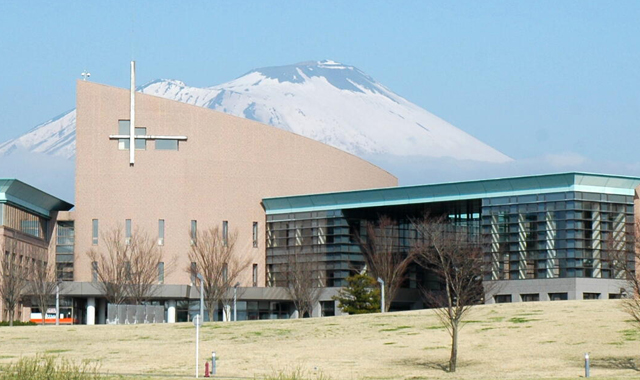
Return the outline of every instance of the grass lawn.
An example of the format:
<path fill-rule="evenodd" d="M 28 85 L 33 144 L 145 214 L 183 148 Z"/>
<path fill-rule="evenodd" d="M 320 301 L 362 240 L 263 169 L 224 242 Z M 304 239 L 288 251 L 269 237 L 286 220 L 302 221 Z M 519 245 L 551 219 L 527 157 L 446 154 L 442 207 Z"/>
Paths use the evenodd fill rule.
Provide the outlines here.
<path fill-rule="evenodd" d="M 206 323 L 201 330 L 201 370 L 205 359 L 215 350 L 218 358 L 218 377 L 261 379 L 283 372 L 303 371 L 309 378 L 335 379 L 574 379 L 584 376 L 584 353 L 589 352 L 592 360 L 591 377 L 601 379 L 640 378 L 640 331 L 621 310 L 619 301 L 572 301 L 485 305 L 473 309 L 460 336 L 458 370 L 454 375 L 444 371 L 448 360 L 450 339 L 431 310 L 395 313 L 296 320 L 251 321 L 232 323 Z M 195 329 L 191 323 L 175 324 L 111 326 L 50 326 L 0 327 L 0 364 L 9 364 L 24 356 L 50 354 L 74 360 L 87 360 L 99 362 L 101 371 L 127 379 L 165 379 L 194 377 Z"/>

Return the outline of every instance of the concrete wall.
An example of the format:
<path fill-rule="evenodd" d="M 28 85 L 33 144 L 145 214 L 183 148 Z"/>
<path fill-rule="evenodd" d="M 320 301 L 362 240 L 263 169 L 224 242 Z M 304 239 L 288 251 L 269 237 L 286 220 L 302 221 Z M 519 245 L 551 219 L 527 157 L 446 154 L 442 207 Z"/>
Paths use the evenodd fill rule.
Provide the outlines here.
<path fill-rule="evenodd" d="M 221 225 L 224 220 L 229 221 L 229 231 L 238 233 L 236 253 L 250 258 L 251 263 L 258 264 L 259 286 L 265 286 L 265 214 L 260 202 L 263 197 L 396 186 L 398 179 L 383 170 L 357 157 L 307 138 L 255 122 L 206 109 L 143 94 L 136 94 L 136 126 L 147 128 L 147 135 L 186 135 L 189 141 L 179 143 L 179 151 L 154 150 L 155 142 L 148 141 L 146 151 L 136 151 L 135 166 L 129 166 L 129 150 L 118 150 L 118 140 L 109 140 L 109 135 L 118 134 L 118 120 L 129 120 L 129 91 L 88 82 L 79 81 L 77 89 L 76 173 L 75 246 L 75 281 L 91 281 L 91 265 L 86 253 L 91 248 L 104 249 L 102 241 L 97 247 L 92 246 L 92 219 L 99 219 L 100 233 L 119 226 L 124 228 L 125 219 L 131 219 L 134 227 L 157 237 L 159 219 L 165 219 L 165 244 L 163 248 L 166 266 L 165 284 L 188 284 L 191 278 L 187 275 L 190 220 L 197 220 L 199 230 Z M 258 248 L 253 248 L 252 225 L 254 221 L 259 223 Z M 251 286 L 251 265 L 240 281 L 242 286 Z M 168 265 L 175 257 L 176 261 L 172 269 Z"/>
<path fill-rule="evenodd" d="M 522 295 L 527 294 L 539 294 L 539 301 L 549 301 L 549 293 L 567 293 L 567 300 L 583 300 L 583 293 L 600 293 L 600 299 L 608 299 L 610 294 L 620 294 L 622 289 L 627 289 L 629 284 L 625 281 L 612 279 L 586 278 L 555 278 L 550 279 L 511 280 L 495 281 L 489 283 L 485 302 L 489 304 L 495 303 L 494 295 L 511 295 L 512 302 L 522 302 Z"/>

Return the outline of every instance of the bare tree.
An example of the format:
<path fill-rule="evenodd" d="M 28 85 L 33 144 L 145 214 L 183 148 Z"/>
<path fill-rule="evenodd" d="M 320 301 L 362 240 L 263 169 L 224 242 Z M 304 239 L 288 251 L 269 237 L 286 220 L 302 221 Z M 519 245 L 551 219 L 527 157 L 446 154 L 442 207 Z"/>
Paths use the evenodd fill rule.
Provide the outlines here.
<path fill-rule="evenodd" d="M 195 263 L 195 266 L 191 265 L 186 269 L 194 278 L 198 273 L 203 277 L 204 299 L 210 321 L 214 321 L 214 313 L 219 303 L 228 304 L 229 295 L 233 287 L 238 281 L 243 271 L 251 264 L 250 257 L 241 257 L 235 251 L 235 246 L 237 239 L 237 230 L 225 239 L 218 227 L 214 227 L 203 231 L 198 231 L 196 237 L 191 246 L 188 256 L 191 263 Z"/>
<path fill-rule="evenodd" d="M 406 272 L 410 264 L 414 262 L 413 255 L 413 251 L 402 253 L 398 243 L 399 233 L 397 223 L 387 216 L 380 216 L 377 222 L 368 224 L 366 238 L 358 237 L 363 255 L 369 271 L 372 277 L 382 279 L 384 282 L 385 301 L 384 310 L 388 311 L 393 300 L 402 284 L 406 278 Z"/>
<path fill-rule="evenodd" d="M 145 233 L 136 229 L 130 238 L 125 238 L 122 228 L 118 227 L 108 231 L 101 236 L 103 242 L 104 250 L 92 249 L 86 252 L 92 263 L 96 278 L 96 284 L 105 295 L 109 303 L 118 305 L 127 302 L 131 302 L 135 304 L 140 304 L 152 297 L 158 282 L 158 268 L 163 259 L 162 251 L 156 244 L 155 240 Z"/>
<path fill-rule="evenodd" d="M 30 263 L 29 275 L 27 285 L 27 291 L 35 300 L 41 312 L 42 318 L 42 325 L 45 325 L 46 314 L 55 292 L 57 282 L 55 268 L 55 263 L 49 260 L 47 249 L 41 249 L 33 247 L 29 251 L 29 255 L 25 256 Z"/>
<path fill-rule="evenodd" d="M 311 317 L 314 305 L 318 304 L 322 284 L 321 273 L 316 255 L 313 252 L 303 253 L 302 245 L 291 250 L 287 253 L 284 276 L 286 283 L 286 290 L 290 298 L 291 298 L 298 313 L 298 318 L 303 318 L 307 315 Z"/>
<path fill-rule="evenodd" d="M 626 226 L 622 223 L 611 223 L 614 227 L 609 230 L 605 239 L 605 248 L 601 254 L 604 266 L 610 268 L 612 278 L 626 280 L 628 289 L 622 289 L 628 296 L 622 300 L 622 309 L 631 316 L 638 326 L 640 323 L 640 273 L 638 263 L 640 263 L 640 223 L 633 226 Z"/>
<path fill-rule="evenodd" d="M 126 293 L 130 302 L 137 305 L 141 304 L 153 296 L 158 289 L 157 285 L 159 281 L 159 267 L 163 259 L 163 255 L 160 247 L 156 244 L 156 240 L 140 230 L 135 230 L 129 241 L 129 258 L 125 272 L 126 278 Z M 173 260 L 164 266 L 165 270 L 166 275 L 172 267 Z"/>
<path fill-rule="evenodd" d="M 26 289 L 27 283 L 28 272 L 26 267 L 17 262 L 16 257 L 17 242 L 13 239 L 7 238 L 2 246 L 0 246 L 0 257 L 1 261 L 0 272 L 0 297 L 4 306 L 5 316 L 9 321 L 9 325 L 13 326 L 15 311 L 16 308 L 21 302 Z"/>
<path fill-rule="evenodd" d="M 482 282 L 483 266 L 483 253 L 478 237 L 466 228 L 453 225 L 444 218 L 430 218 L 426 217 L 422 220 L 413 222 L 420 238 L 413 249 L 417 261 L 438 278 L 442 286 L 441 291 L 424 290 L 424 295 L 435 309 L 436 314 L 451 336 L 451 353 L 449 363 L 449 372 L 455 372 L 457 363 L 458 345 L 458 335 L 464 318 L 472 306 L 479 303 L 483 299 L 484 291 Z"/>

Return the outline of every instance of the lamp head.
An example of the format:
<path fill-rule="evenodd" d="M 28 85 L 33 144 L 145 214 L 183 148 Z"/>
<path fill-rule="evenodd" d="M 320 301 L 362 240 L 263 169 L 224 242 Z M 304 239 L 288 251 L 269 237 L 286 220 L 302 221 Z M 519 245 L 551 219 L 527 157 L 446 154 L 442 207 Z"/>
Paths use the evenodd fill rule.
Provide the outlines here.
<path fill-rule="evenodd" d="M 240 282 L 237 282 L 234 286 L 234 288 L 238 288 L 240 286 Z"/>
<path fill-rule="evenodd" d="M 196 276 L 199 280 L 204 281 L 204 280 L 203 276 L 199 273 L 197 273 Z"/>
<path fill-rule="evenodd" d="M 384 285 L 384 280 L 382 280 L 379 276 L 377 279 L 377 282 L 383 285 Z"/>

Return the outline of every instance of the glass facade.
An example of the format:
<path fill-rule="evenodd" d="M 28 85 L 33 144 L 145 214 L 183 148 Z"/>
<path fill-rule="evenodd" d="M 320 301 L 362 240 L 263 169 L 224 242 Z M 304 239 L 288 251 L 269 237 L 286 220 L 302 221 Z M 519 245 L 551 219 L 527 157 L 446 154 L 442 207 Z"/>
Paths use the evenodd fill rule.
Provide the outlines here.
<path fill-rule="evenodd" d="M 627 265 L 633 267 L 633 196 L 573 191 L 563 192 L 513 196 L 490 197 L 460 201 L 426 203 L 307 212 L 272 214 L 267 216 L 266 236 L 267 252 L 267 286 L 285 286 L 285 272 L 288 256 L 294 252 L 310 255 L 318 262 L 323 286 L 336 287 L 346 286 L 346 278 L 365 266 L 358 239 L 366 239 L 367 225 L 378 220 L 382 214 L 396 221 L 395 243 L 399 252 L 408 252 L 418 236 L 411 221 L 429 215 L 433 217 L 444 216 L 457 225 L 464 226 L 481 240 L 484 248 L 485 280 L 505 280 L 567 278 L 620 278 L 614 269 L 626 264 L 612 262 L 611 251 L 626 253 Z M 416 265 L 409 267 L 408 279 L 402 287 L 437 289 L 429 272 Z"/>
<path fill-rule="evenodd" d="M 323 287 L 339 287 L 346 286 L 346 278 L 361 270 L 365 264 L 359 241 L 367 238 L 367 228 L 370 223 L 376 223 L 381 215 L 385 215 L 395 220 L 393 235 L 396 249 L 402 253 L 408 252 L 417 238 L 417 233 L 411 221 L 422 217 L 427 213 L 433 216 L 445 216 L 455 224 L 468 228 L 470 232 L 479 236 L 481 218 L 480 217 L 481 202 L 477 200 L 410 205 L 323 211 L 271 215 L 267 215 L 267 257 L 267 286 L 286 286 L 285 273 L 289 255 L 295 252 L 309 255 L 318 263 L 319 279 Z M 438 286 L 428 273 L 417 265 L 411 265 L 407 274 L 408 280 L 403 286 L 410 288 L 428 287 L 433 288 Z"/>
<path fill-rule="evenodd" d="M 611 249 L 628 251 L 628 265 L 633 265 L 633 245 L 631 236 L 633 231 L 633 197 L 618 195 L 578 192 L 562 192 L 545 194 L 491 198 L 482 201 L 482 230 L 485 237 L 485 262 L 489 267 L 484 280 L 508 280 L 582 277 L 587 278 L 617 278 L 609 253 Z"/>
<path fill-rule="evenodd" d="M 61 221 L 57 223 L 56 246 L 56 274 L 58 280 L 67 281 L 73 281 L 74 273 L 74 248 L 75 240 L 74 221 Z"/>

